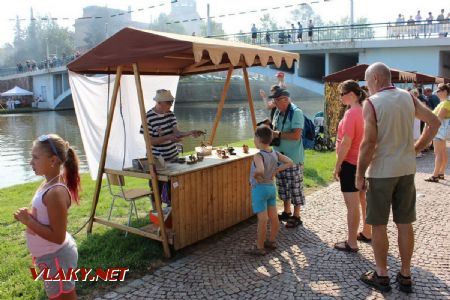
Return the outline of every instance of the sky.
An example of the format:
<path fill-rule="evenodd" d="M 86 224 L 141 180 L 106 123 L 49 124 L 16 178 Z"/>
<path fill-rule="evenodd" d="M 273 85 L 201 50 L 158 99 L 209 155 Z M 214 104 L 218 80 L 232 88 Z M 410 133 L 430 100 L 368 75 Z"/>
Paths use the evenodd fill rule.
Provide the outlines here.
<path fill-rule="evenodd" d="M 55 18 L 70 18 L 65 21 L 58 21 L 60 25 L 73 30 L 74 19 L 82 16 L 83 7 L 94 5 L 127 10 L 130 5 L 133 11 L 144 7 L 143 11 L 132 13 L 132 20 L 147 22 L 156 18 L 161 12 L 170 13 L 170 0 L 73 0 L 69 1 L 65 0 L 16 0 L 10 5 L 3 5 L 0 11 L 0 46 L 13 41 L 13 30 L 15 23 L 13 19 L 17 16 L 24 19 L 29 19 L 31 6 L 35 17 L 49 15 Z M 302 2 L 309 3 L 315 12 L 319 14 L 324 21 L 337 20 L 350 16 L 350 4 L 352 0 L 311 0 L 302 0 L 298 1 L 288 0 L 197 0 L 197 10 L 201 17 L 206 17 L 207 4 L 210 3 L 210 16 L 269 8 L 293 4 L 297 5 Z M 371 22 L 383 22 L 394 21 L 399 13 L 404 14 L 406 19 L 411 15 L 415 15 L 417 10 L 421 10 L 421 14 L 424 18 L 428 15 L 428 11 L 432 11 L 434 18 L 438 15 L 441 8 L 445 8 L 445 15 L 450 9 L 450 5 L 444 6 L 445 0 L 353 0 L 354 14 L 355 20 L 361 17 L 366 17 Z M 216 20 L 222 23 L 226 33 L 236 33 L 240 31 L 249 32 L 253 22 L 257 25 L 262 12 L 258 12 L 218 19 Z M 289 11 L 294 8 L 282 8 L 272 11 L 268 10 L 281 26 L 286 24 L 286 17 L 290 16 Z M 158 7 L 153 9 L 147 9 L 153 5 Z M 25 27 L 27 23 L 23 21 L 21 26 Z"/>

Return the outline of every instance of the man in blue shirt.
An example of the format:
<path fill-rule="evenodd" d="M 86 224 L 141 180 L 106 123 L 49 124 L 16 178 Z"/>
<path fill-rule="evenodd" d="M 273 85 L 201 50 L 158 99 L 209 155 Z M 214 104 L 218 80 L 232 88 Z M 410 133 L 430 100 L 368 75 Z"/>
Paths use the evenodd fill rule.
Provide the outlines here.
<path fill-rule="evenodd" d="M 432 89 L 430 88 L 425 88 L 424 93 L 424 94 L 426 98 L 428 103 L 428 107 L 432 110 L 440 103 L 439 97 L 436 95 L 432 93 Z"/>
<path fill-rule="evenodd" d="M 272 95 L 268 98 L 273 98 L 276 108 L 273 120 L 274 134 L 274 140 L 273 145 L 275 150 L 280 152 L 293 160 L 294 166 L 276 175 L 279 198 L 284 202 L 284 210 L 279 216 L 280 221 L 287 221 L 286 227 L 293 228 L 303 224 L 300 218 L 300 206 L 305 204 L 305 197 L 303 189 L 303 174 L 304 152 L 303 144 L 301 138 L 304 125 L 304 116 L 302 110 L 292 103 L 289 97 L 290 95 L 287 90 L 277 86 Z M 291 202 L 294 206 L 294 214 L 292 217 L 291 208 Z"/>

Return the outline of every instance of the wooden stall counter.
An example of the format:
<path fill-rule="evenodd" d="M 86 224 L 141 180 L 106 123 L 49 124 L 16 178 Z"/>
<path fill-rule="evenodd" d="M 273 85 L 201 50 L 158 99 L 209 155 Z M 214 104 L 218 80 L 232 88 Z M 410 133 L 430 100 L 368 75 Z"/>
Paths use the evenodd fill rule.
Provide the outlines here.
<path fill-rule="evenodd" d="M 249 183 L 250 165 L 254 154 L 258 151 L 251 148 L 248 154 L 243 153 L 241 148 L 236 150 L 236 155 L 231 155 L 225 159 L 220 158 L 214 154 L 204 157 L 204 160 L 192 165 L 182 164 L 168 164 L 164 170 L 158 171 L 159 175 L 170 177 L 171 192 L 173 245 L 176 250 L 197 242 L 247 219 L 252 216 L 250 187 Z"/>

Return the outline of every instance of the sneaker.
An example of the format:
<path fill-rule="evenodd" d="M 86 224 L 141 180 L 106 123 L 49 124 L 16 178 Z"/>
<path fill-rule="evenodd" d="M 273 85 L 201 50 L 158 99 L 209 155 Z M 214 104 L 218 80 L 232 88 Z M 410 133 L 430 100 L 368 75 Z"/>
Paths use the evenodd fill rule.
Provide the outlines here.
<path fill-rule="evenodd" d="M 292 213 L 287 213 L 283 211 L 282 213 L 278 215 L 279 222 L 280 221 L 288 221 L 291 217 Z"/>
<path fill-rule="evenodd" d="M 396 277 L 396 281 L 398 284 L 399 290 L 406 293 L 411 293 L 413 292 L 412 287 L 412 283 L 411 276 L 403 276 L 399 271 Z"/>
<path fill-rule="evenodd" d="M 382 292 L 389 292 L 391 289 L 389 276 L 378 276 L 378 274 L 374 271 L 369 271 L 360 276 L 361 281 L 370 286 Z"/>

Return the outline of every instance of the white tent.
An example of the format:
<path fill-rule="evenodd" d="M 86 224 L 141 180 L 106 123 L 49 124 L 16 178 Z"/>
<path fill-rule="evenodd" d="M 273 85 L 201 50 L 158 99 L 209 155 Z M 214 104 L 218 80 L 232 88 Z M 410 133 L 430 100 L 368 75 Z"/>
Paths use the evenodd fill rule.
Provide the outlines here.
<path fill-rule="evenodd" d="M 14 88 L 7 91 L 3 93 L 1 93 L 1 96 L 7 96 L 5 97 L 12 96 L 29 96 L 33 95 L 33 93 L 24 89 L 21 88 L 17 86 L 14 87 Z"/>

